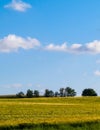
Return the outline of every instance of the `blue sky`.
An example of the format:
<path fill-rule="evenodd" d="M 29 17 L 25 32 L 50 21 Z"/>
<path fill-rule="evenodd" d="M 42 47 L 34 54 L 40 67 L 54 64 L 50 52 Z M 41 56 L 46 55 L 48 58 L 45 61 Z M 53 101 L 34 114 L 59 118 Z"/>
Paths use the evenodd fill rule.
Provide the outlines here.
<path fill-rule="evenodd" d="M 47 88 L 56 91 L 60 88 L 69 86 L 75 89 L 77 93 L 77 95 L 81 95 L 82 90 L 85 88 L 94 88 L 100 96 L 100 7 L 100 0 L 64 0 L 0 0 L 0 54 L 0 94 L 15 94 L 21 91 L 25 92 L 29 89 L 38 89 L 42 93 Z"/>

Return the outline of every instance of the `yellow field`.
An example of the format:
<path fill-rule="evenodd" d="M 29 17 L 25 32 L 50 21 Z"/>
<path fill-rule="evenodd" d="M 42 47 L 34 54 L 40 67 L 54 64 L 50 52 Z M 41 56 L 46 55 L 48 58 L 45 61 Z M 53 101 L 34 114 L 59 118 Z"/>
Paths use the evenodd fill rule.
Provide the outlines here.
<path fill-rule="evenodd" d="M 63 123 L 70 123 L 96 121 L 100 121 L 100 97 L 82 97 L 62 98 L 58 97 L 60 98 L 32 98 L 14 99 L 0 99 L 0 126 L 3 126 L 8 125 L 6 126 L 13 125 L 17 125 L 23 123 L 31 123 L 35 124 L 44 123 L 56 124 Z"/>

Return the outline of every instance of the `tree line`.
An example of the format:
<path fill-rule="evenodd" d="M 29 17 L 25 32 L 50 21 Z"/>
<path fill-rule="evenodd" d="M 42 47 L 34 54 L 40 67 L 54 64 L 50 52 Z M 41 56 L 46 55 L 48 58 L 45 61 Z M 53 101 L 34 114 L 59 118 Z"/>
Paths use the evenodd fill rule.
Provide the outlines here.
<path fill-rule="evenodd" d="M 45 89 L 44 94 L 42 95 L 39 94 L 41 93 L 37 90 L 34 90 L 34 91 L 30 89 L 27 90 L 26 94 L 25 95 L 23 91 L 22 93 L 22 91 L 16 94 L 16 97 L 21 98 L 28 97 L 26 98 L 38 97 L 42 96 L 43 97 L 73 97 L 77 95 L 76 91 L 74 91 L 76 90 L 70 87 L 65 87 L 67 88 L 60 88 L 59 91 L 54 92 L 53 90 Z M 83 90 L 81 95 L 84 96 L 97 96 L 97 94 L 95 90 L 91 88 L 87 88 Z"/>

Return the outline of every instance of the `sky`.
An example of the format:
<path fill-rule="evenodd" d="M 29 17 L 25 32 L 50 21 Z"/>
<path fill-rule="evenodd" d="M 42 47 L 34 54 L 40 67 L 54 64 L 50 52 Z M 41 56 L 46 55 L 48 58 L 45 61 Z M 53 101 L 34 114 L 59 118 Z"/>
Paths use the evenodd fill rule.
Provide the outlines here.
<path fill-rule="evenodd" d="M 100 0 L 0 0 L 0 95 L 11 94 L 15 94 L 21 91 L 25 93 L 29 89 L 35 90 L 39 90 L 42 95 L 44 91 L 47 88 L 54 91 L 59 91 L 60 88 L 69 86 L 76 91 L 78 96 L 80 96 L 84 88 L 93 88 L 100 96 Z"/>

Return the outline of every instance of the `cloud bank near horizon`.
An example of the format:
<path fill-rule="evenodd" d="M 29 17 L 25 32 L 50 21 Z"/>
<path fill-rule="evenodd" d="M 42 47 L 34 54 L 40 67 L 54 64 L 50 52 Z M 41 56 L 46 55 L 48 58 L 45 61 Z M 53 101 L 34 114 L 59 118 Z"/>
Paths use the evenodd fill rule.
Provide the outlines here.
<path fill-rule="evenodd" d="M 83 44 L 81 44 L 75 43 L 68 46 L 66 41 L 65 43 L 58 45 L 60 44 L 54 44 L 52 43 L 45 46 L 41 45 L 41 43 L 38 39 L 29 37 L 25 38 L 20 36 L 18 36 L 14 34 L 9 34 L 9 35 L 1 39 L 0 40 L 0 52 L 4 53 L 11 52 L 16 52 L 20 49 L 28 50 L 38 48 L 38 49 L 42 49 L 44 51 L 50 51 L 63 52 L 67 53 L 82 54 L 87 54 L 85 53 L 92 54 L 100 54 L 100 42 L 99 40 L 95 40 L 91 42 Z"/>

